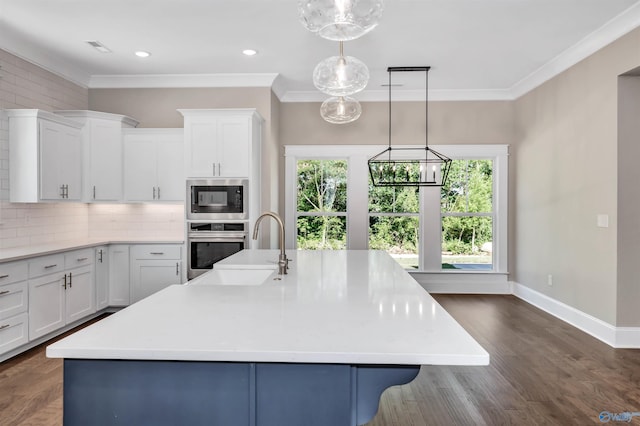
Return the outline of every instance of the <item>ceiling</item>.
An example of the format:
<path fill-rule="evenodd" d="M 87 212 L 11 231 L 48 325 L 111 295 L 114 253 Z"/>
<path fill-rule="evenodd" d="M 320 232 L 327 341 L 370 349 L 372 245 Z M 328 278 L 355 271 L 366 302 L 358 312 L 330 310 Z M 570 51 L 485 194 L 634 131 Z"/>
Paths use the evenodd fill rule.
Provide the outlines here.
<path fill-rule="evenodd" d="M 6 50 L 87 87 L 142 87 L 271 86 L 282 101 L 318 101 L 327 97 L 314 89 L 311 78 L 315 65 L 326 57 L 338 54 L 338 44 L 309 33 L 298 21 L 296 0 L 0 0 L 0 48 Z M 345 54 L 359 58 L 369 66 L 371 77 L 368 87 L 355 97 L 365 100 L 387 100 L 387 66 L 429 66 L 430 99 L 513 99 L 640 25 L 640 0 L 386 0 L 382 21 L 373 31 L 359 39 L 345 43 Z M 394 90 L 398 100 L 424 97 L 423 77 L 394 72 Z M 113 52 L 101 53 L 88 45 L 86 40 L 98 40 Z M 133 55 L 136 50 L 147 50 L 153 54 L 144 60 Z M 242 55 L 241 50 L 255 48 L 259 53 L 251 58 Z"/>

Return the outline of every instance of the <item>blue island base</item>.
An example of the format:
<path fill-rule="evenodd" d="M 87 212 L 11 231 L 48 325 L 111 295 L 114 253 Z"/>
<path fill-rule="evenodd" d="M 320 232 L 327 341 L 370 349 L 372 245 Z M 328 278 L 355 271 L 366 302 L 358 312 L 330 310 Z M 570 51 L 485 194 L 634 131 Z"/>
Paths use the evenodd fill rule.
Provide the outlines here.
<path fill-rule="evenodd" d="M 64 426 L 134 425 L 175 426 L 181 425 L 262 426 L 306 425 L 311 426 L 353 426 L 365 424 L 375 416 L 382 392 L 390 386 L 408 383 L 416 377 L 420 366 L 268 363 L 109 360 L 64 359 Z"/>

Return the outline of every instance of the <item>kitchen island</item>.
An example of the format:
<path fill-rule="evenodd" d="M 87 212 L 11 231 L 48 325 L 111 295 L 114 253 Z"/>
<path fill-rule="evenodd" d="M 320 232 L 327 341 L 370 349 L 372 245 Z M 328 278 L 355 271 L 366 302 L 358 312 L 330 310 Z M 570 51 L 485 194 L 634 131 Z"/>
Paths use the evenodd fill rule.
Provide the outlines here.
<path fill-rule="evenodd" d="M 64 425 L 93 424 L 222 425 L 357 425 L 367 423 L 376 413 L 380 394 L 389 386 L 410 382 L 418 373 L 420 365 L 488 365 L 489 355 L 451 316 L 384 251 L 295 251 L 289 274 L 280 276 L 275 270 L 276 251 L 246 251 L 238 253 L 187 285 L 173 285 L 46 348 L 48 357 L 65 358 L 64 387 Z M 227 276 L 222 268 L 236 271 Z"/>

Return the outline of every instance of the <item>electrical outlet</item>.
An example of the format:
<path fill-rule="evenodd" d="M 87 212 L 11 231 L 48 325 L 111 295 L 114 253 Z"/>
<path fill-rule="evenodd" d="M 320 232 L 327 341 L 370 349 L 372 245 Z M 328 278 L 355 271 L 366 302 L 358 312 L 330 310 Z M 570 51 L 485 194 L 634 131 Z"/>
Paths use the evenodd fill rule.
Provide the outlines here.
<path fill-rule="evenodd" d="M 547 278 L 547 283 L 549 287 L 553 286 L 553 277 L 550 273 Z"/>

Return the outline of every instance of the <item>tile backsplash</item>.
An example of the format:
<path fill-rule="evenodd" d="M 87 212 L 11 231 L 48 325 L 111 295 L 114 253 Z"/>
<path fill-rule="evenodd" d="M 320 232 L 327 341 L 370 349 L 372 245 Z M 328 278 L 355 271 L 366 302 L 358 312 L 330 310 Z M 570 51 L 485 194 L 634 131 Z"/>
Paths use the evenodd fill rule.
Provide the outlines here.
<path fill-rule="evenodd" d="M 184 208 L 183 204 L 89 204 L 88 209 L 88 237 L 107 240 L 112 239 L 125 240 L 129 239 L 138 240 L 183 240 L 185 223 Z"/>

